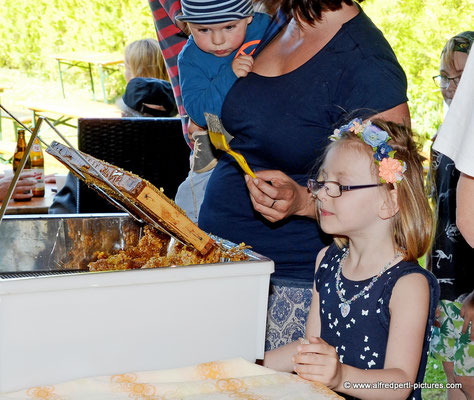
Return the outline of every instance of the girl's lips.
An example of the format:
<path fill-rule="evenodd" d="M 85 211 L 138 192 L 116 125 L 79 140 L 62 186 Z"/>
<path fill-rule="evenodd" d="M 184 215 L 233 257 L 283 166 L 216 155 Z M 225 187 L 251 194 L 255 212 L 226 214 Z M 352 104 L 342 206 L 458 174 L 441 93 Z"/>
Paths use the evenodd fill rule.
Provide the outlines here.
<path fill-rule="evenodd" d="M 320 209 L 320 216 L 327 216 L 334 215 L 334 214 L 326 210 L 322 209 Z"/>

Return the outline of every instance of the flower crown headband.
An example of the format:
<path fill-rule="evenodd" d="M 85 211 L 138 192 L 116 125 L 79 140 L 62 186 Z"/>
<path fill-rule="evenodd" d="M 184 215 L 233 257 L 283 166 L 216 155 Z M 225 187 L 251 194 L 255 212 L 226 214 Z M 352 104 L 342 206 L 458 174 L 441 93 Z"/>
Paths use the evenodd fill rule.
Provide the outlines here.
<path fill-rule="evenodd" d="M 387 132 L 375 125 L 369 120 L 364 124 L 360 118 L 356 118 L 347 124 L 340 127 L 339 129 L 335 129 L 333 134 L 328 139 L 335 141 L 351 134 L 355 135 L 372 148 L 375 162 L 379 167 L 379 175 L 381 183 L 399 183 L 403 178 L 403 174 L 406 170 L 406 162 L 394 158 L 395 151 L 387 142 L 391 139 Z"/>

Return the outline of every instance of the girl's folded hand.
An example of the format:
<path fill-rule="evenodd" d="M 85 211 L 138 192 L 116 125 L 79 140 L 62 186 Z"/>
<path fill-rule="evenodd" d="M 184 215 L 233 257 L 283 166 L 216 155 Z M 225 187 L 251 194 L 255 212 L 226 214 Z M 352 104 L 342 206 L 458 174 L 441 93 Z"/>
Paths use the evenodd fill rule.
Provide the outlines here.
<path fill-rule="evenodd" d="M 334 347 L 326 343 L 323 339 L 316 337 L 310 337 L 310 344 L 302 344 L 297 347 L 298 353 L 293 357 L 294 367 L 294 371 L 301 377 L 308 380 L 320 382 L 332 389 L 337 387 L 341 383 L 342 377 L 342 365 L 339 360 L 337 353 Z"/>

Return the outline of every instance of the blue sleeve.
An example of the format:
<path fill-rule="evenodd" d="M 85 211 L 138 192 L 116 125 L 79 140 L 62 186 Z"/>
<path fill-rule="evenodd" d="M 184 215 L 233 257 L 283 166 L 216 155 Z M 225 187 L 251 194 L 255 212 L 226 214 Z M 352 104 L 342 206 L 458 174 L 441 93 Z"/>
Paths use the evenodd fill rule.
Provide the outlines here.
<path fill-rule="evenodd" d="M 338 97 L 341 102 L 339 105 L 348 113 L 352 113 L 356 112 L 360 117 L 365 118 L 380 112 L 385 111 L 401 104 L 407 102 L 407 82 L 405 74 L 402 68 L 397 64 L 390 60 L 375 56 L 371 56 L 352 64 L 340 75 Z"/>
<path fill-rule="evenodd" d="M 181 83 L 181 88 L 184 107 L 190 118 L 198 125 L 203 127 L 207 126 L 204 116 L 204 112 L 213 113 L 220 117 L 222 105 L 228 92 L 237 79 L 237 77 L 233 71 L 231 63 L 226 63 L 222 65 L 217 74 L 213 77 L 208 76 L 205 70 L 194 60 L 200 60 L 195 57 L 187 57 L 185 53 L 178 61 L 179 72 Z"/>

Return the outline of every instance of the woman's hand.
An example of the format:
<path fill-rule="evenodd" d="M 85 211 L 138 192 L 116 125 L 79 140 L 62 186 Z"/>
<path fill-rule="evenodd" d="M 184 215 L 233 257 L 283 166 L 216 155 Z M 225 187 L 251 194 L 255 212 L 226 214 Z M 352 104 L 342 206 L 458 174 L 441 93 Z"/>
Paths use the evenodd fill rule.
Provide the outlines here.
<path fill-rule="evenodd" d="M 308 380 L 319 382 L 331 388 L 335 388 L 339 386 L 342 380 L 342 365 L 339 360 L 337 353 L 334 347 L 326 343 L 323 339 L 316 337 L 310 337 L 310 344 L 302 344 L 297 347 L 298 353 L 293 357 L 294 367 L 294 371 L 301 377 Z"/>
<path fill-rule="evenodd" d="M 281 171 L 273 170 L 256 171 L 256 178 L 254 179 L 247 175 L 245 177 L 246 182 L 254 209 L 262 214 L 262 216 L 271 222 L 275 222 L 292 215 L 315 217 L 315 205 L 314 200 L 308 192 L 306 188 L 300 185 Z"/>
<path fill-rule="evenodd" d="M 463 302 L 461 309 L 460 314 L 464 319 L 464 321 L 462 329 L 462 333 L 465 333 L 469 327 L 469 323 L 471 323 L 470 342 L 474 341 L 474 291 L 467 296 Z"/>

